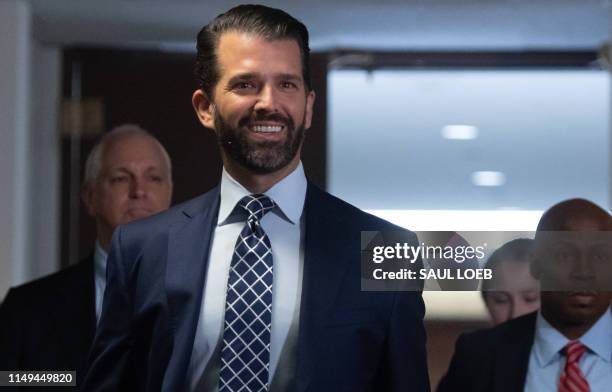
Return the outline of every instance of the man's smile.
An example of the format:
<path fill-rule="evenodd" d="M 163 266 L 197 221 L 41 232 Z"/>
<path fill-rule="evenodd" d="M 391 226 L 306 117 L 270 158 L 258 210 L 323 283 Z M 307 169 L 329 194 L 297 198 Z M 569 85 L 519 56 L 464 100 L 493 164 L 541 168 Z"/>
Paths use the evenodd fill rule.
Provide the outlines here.
<path fill-rule="evenodd" d="M 278 124 L 263 124 L 257 123 L 259 124 L 254 124 L 249 126 L 249 128 L 252 132 L 263 133 L 278 133 L 282 131 L 285 127 L 284 125 Z"/>

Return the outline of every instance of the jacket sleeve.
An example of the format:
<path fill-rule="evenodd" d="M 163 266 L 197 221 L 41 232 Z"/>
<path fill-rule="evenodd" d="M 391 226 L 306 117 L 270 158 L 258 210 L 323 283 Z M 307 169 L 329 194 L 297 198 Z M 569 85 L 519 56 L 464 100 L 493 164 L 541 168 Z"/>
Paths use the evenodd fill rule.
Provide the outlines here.
<path fill-rule="evenodd" d="M 81 391 L 113 391 L 126 390 L 131 365 L 129 359 L 133 344 L 131 325 L 133 313 L 133 304 L 130 285 L 133 271 L 133 261 L 123 255 L 121 240 L 121 226 L 114 233 L 107 263 L 107 282 L 103 301 L 102 312 L 92 347 L 90 351 L 86 374 Z"/>

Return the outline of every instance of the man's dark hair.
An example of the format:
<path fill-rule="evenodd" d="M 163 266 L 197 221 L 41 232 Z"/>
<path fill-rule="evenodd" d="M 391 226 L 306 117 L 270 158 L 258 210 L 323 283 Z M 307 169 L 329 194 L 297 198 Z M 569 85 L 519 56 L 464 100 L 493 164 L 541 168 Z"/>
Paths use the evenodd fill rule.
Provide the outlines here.
<path fill-rule="evenodd" d="M 213 90 L 219 78 L 219 72 L 217 58 L 218 43 L 223 33 L 232 31 L 256 35 L 268 40 L 292 39 L 296 41 L 300 49 L 303 75 L 304 82 L 308 92 L 311 88 L 309 57 L 310 53 L 308 31 L 305 25 L 282 10 L 259 5 L 239 5 L 218 16 L 210 23 L 202 28 L 198 34 L 197 41 L 197 53 L 195 69 L 195 74 L 198 85 L 207 95 L 209 99 L 213 99 Z"/>
<path fill-rule="evenodd" d="M 487 261 L 484 268 L 490 269 L 494 272 L 502 262 L 521 263 L 528 263 L 530 253 L 534 240 L 525 238 L 518 238 L 508 242 L 493 252 Z M 481 293 L 482 293 L 483 298 L 486 298 L 487 292 L 491 287 L 491 283 L 487 280 L 483 280 Z"/>

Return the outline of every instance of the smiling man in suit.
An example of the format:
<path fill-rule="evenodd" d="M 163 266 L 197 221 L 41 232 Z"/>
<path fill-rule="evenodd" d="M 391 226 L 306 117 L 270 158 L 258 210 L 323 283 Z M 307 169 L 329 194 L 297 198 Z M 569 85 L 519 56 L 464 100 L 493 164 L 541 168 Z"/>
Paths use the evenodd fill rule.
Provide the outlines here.
<path fill-rule="evenodd" d="M 306 179 L 300 158 L 306 130 L 310 127 L 315 94 L 310 85 L 308 31 L 303 24 L 281 10 L 255 5 L 233 7 L 199 32 L 196 70 L 199 86 L 191 99 L 200 123 L 216 132 L 224 165 L 219 187 L 153 218 L 119 228 L 113 238 L 109 263 L 109 280 L 101 324 L 93 348 L 90 369 L 83 389 L 87 391 L 133 390 L 198 391 L 422 391 L 429 390 L 425 355 L 424 308 L 420 292 L 367 292 L 361 290 L 360 255 L 361 230 L 400 230 L 395 226 L 363 212 L 313 186 Z M 406 232 L 411 245 L 417 245 L 416 235 Z"/>
<path fill-rule="evenodd" d="M 10 290 L 0 308 L 0 370 L 54 370 L 77 371 L 77 380 L 81 380 L 88 353 L 101 312 L 103 295 L 106 283 L 106 259 L 112 233 L 115 227 L 161 211 L 169 207 L 172 193 L 171 167 L 170 158 L 161 144 L 151 135 L 137 126 L 126 124 L 111 130 L 92 149 L 86 161 L 82 198 L 89 214 L 96 220 L 96 243 L 92 254 L 80 262 L 61 271 Z"/>
<path fill-rule="evenodd" d="M 509 392 L 519 391 L 534 392 L 592 392 L 609 390 L 612 380 L 612 316 L 610 308 L 612 275 L 612 219 L 609 212 L 584 199 L 572 199 L 557 204 L 544 213 L 538 225 L 531 262 L 532 275 L 540 281 L 541 310 L 509 321 L 495 327 L 460 336 L 447 374 L 440 383 L 438 391 Z"/>

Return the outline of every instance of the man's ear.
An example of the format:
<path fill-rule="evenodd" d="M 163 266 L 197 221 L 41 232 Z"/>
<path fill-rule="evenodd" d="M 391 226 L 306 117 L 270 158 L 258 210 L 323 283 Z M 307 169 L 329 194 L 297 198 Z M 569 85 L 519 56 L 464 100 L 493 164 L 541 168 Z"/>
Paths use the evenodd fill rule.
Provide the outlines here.
<path fill-rule="evenodd" d="M 94 191 L 91 185 L 92 184 L 84 183 L 81 188 L 80 196 L 83 203 L 88 213 L 92 217 L 96 217 L 96 212 L 94 196 Z"/>
<path fill-rule="evenodd" d="M 207 128 L 214 129 L 214 113 L 215 107 L 214 105 L 205 92 L 198 88 L 192 95 L 192 104 L 200 122 L 201 122 L 203 126 Z"/>
<path fill-rule="evenodd" d="M 316 95 L 313 89 L 307 94 L 306 99 L 306 106 L 305 121 L 304 127 L 305 129 L 309 129 L 311 127 L 313 111 L 313 106 L 315 101 Z"/>

